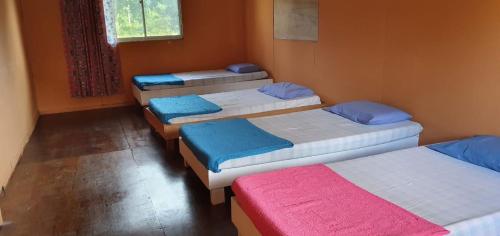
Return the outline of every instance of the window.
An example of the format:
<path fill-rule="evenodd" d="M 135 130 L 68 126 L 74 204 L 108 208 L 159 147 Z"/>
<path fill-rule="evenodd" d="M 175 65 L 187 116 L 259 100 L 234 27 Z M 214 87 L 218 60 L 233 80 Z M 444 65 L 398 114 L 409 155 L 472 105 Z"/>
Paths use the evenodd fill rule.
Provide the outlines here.
<path fill-rule="evenodd" d="M 114 20 L 116 35 L 118 42 L 140 41 L 149 40 L 174 39 L 182 39 L 182 26 L 180 0 L 113 0 L 114 8 Z"/>

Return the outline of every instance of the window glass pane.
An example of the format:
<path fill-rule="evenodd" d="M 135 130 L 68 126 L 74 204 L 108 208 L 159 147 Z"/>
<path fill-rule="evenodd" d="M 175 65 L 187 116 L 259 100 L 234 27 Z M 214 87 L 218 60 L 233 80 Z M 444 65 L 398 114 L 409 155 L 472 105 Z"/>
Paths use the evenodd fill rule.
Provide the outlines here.
<path fill-rule="evenodd" d="M 178 0 L 144 0 L 146 22 L 147 36 L 172 36 L 181 35 L 180 25 L 179 18 L 179 13 Z"/>
<path fill-rule="evenodd" d="M 144 37 L 143 21 L 142 14 L 142 8 L 139 0 L 116 0 L 116 28 L 118 38 Z"/>

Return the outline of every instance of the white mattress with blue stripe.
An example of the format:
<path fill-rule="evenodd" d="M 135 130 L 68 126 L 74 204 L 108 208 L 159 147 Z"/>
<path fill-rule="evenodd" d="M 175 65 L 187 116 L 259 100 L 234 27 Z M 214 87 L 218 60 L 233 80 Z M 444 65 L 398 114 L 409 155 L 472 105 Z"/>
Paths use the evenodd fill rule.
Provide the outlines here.
<path fill-rule="evenodd" d="M 321 99 L 317 96 L 312 96 L 293 99 L 289 100 L 285 100 L 270 96 L 258 91 L 258 89 L 249 89 L 245 90 L 241 90 L 229 92 L 201 95 L 199 96 L 217 105 L 223 109 L 222 111 L 216 113 L 197 115 L 193 115 L 171 119 L 169 124 L 178 124 L 203 121 L 250 114 L 260 113 L 264 112 L 302 107 L 304 106 L 321 105 Z"/>
<path fill-rule="evenodd" d="M 201 71 L 178 73 L 173 73 L 172 75 L 184 81 L 184 85 L 164 85 L 144 86 L 143 90 L 158 90 L 185 87 L 203 86 L 210 85 L 248 81 L 268 78 L 268 74 L 266 71 L 262 71 L 250 73 L 235 73 L 230 71 L 224 70 L 209 70 L 207 71 Z"/>
<path fill-rule="evenodd" d="M 425 147 L 419 147 L 363 158 L 329 164 L 330 168 L 358 186 L 419 216 L 444 227 L 450 231 L 451 235 L 466 236 L 487 236 L 500 235 L 500 173 L 492 170 L 461 161 L 429 149 Z"/>
<path fill-rule="evenodd" d="M 321 109 L 292 113 L 281 115 L 248 119 L 250 122 L 260 128 L 274 135 L 292 142 L 295 145 L 291 148 L 287 148 L 263 154 L 234 159 L 223 162 L 218 166 L 221 170 L 280 161 L 299 158 L 308 157 L 353 150 L 383 144 L 414 137 L 418 137 L 423 129 L 421 125 L 412 121 L 407 121 L 384 125 L 363 125 Z"/>

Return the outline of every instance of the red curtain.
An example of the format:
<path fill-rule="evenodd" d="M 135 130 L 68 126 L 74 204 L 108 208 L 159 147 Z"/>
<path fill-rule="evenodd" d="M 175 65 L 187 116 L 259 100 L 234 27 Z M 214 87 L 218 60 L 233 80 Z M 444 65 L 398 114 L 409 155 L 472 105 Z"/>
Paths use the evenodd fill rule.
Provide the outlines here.
<path fill-rule="evenodd" d="M 61 0 L 61 9 L 62 13 L 64 34 L 71 90 L 72 97 L 84 97 L 109 96 L 117 93 L 121 84 L 121 74 L 119 58 L 117 48 L 109 44 L 107 40 L 103 4 L 103 0 Z"/>

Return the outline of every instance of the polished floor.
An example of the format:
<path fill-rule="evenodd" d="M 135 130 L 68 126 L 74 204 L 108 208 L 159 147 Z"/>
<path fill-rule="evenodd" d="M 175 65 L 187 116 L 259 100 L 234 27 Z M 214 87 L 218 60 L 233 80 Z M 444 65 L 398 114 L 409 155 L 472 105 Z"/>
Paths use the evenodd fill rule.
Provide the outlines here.
<path fill-rule="evenodd" d="M 191 170 L 184 168 L 182 160 L 174 150 L 165 151 L 165 145 L 160 138 L 154 136 L 143 118 L 140 108 L 131 107 L 45 116 L 41 117 L 36 129 L 10 182 L 5 196 L 0 199 L 0 207 L 6 220 L 13 221 L 12 225 L 0 230 L 1 235 L 237 235 L 236 230 L 230 220 L 230 210 L 228 204 L 214 207 L 209 204 L 209 193 Z"/>

